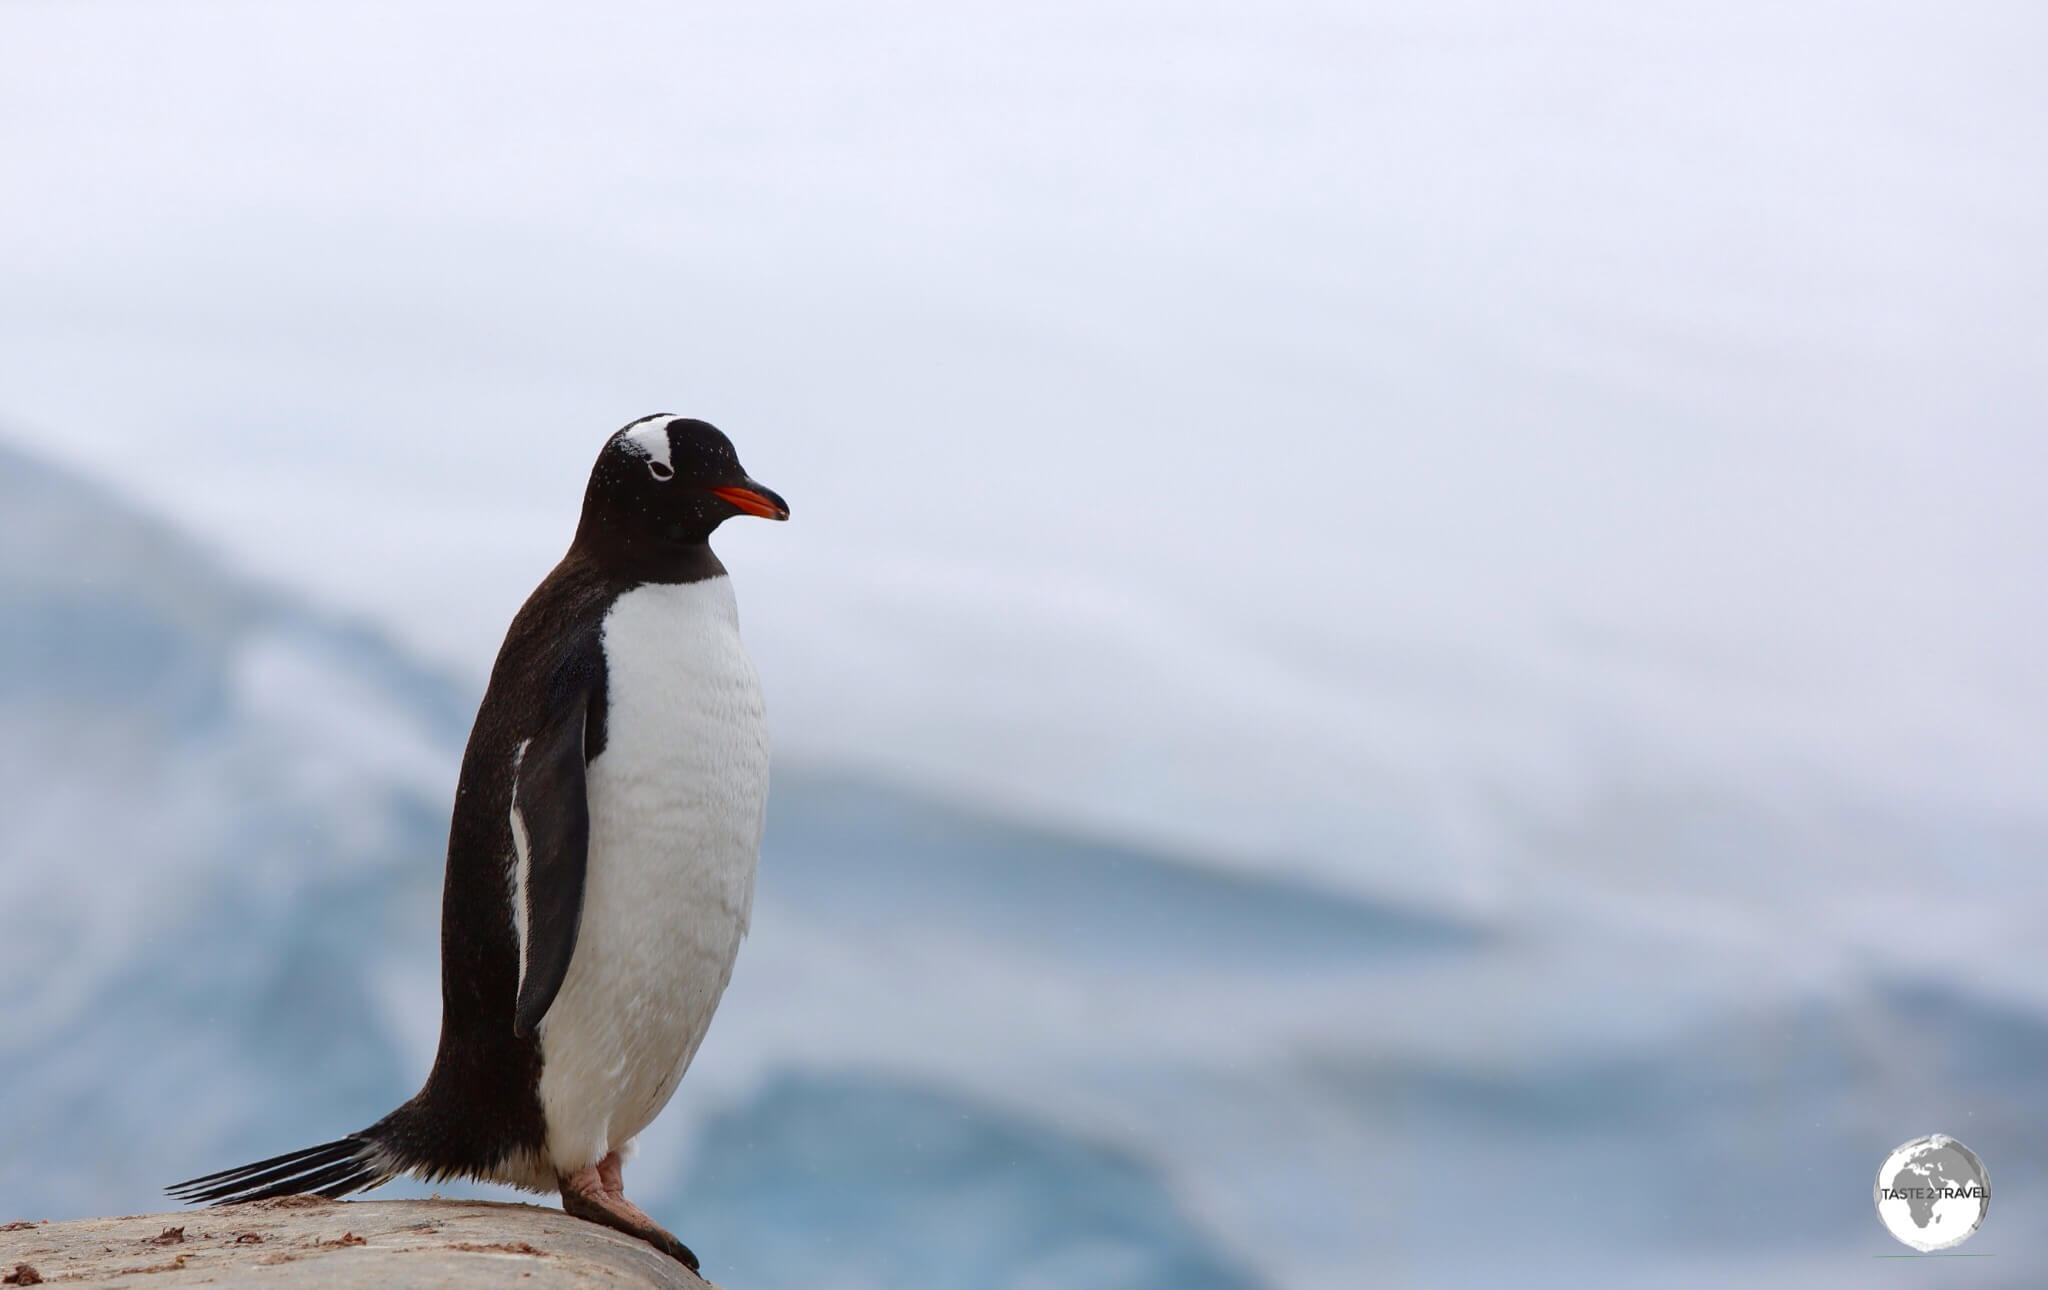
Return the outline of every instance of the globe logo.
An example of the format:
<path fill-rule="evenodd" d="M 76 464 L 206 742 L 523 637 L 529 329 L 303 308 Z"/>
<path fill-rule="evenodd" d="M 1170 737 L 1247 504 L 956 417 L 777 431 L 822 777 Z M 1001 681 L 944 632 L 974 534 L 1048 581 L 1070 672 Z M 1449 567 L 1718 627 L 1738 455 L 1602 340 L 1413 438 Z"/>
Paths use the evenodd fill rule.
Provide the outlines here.
<path fill-rule="evenodd" d="M 1962 1143 L 1947 1135 L 1933 1134 L 1904 1143 L 1889 1155 L 1878 1172 L 1874 1192 L 1879 1218 L 1889 1232 L 1901 1242 L 1922 1253 L 1949 1249 L 1968 1239 L 1984 1221 L 1991 1195 L 1988 1175 L 1979 1157 Z"/>

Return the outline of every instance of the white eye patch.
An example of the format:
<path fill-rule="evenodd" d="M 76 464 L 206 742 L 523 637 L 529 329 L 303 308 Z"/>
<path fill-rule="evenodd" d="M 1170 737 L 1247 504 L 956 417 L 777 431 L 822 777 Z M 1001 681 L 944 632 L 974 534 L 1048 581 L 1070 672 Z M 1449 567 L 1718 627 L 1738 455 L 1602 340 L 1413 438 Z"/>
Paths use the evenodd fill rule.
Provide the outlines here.
<path fill-rule="evenodd" d="M 657 415 L 646 419 L 626 432 L 623 439 L 645 457 L 650 471 L 658 481 L 673 478 L 669 427 L 678 418 L 673 415 Z"/>

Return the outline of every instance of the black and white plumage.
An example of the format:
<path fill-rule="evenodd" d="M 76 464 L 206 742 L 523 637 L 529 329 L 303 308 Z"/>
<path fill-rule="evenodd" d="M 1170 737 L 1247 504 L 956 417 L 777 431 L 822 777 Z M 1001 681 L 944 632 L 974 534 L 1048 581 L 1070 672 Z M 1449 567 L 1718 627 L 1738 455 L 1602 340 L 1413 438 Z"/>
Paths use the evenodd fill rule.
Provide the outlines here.
<path fill-rule="evenodd" d="M 338 1197 L 403 1175 L 494 1180 L 561 1195 L 566 1210 L 644 1237 L 695 1267 L 690 1251 L 623 1198 L 618 1168 L 633 1139 L 665 1105 L 701 1043 L 747 929 L 768 784 L 768 738 L 760 685 L 740 640 L 731 585 L 707 538 L 735 513 L 787 519 L 782 499 L 745 475 L 725 435 L 703 422 L 662 414 L 632 422 L 610 438 L 593 469 L 574 543 L 512 621 L 464 755 L 451 826 L 442 916 L 443 1021 L 436 1063 L 419 1094 L 374 1125 L 340 1140 L 189 1181 L 169 1189 L 188 1201 L 224 1203 L 302 1192 Z"/>

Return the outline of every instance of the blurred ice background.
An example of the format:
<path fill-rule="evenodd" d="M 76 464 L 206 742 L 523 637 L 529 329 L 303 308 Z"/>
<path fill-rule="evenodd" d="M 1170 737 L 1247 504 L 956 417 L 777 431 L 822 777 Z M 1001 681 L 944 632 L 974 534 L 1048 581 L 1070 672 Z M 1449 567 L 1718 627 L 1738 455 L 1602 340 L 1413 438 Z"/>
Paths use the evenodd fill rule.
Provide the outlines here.
<path fill-rule="evenodd" d="M 457 751 L 503 625 L 566 543 L 587 465 L 609 429 L 655 409 L 717 421 L 797 518 L 720 534 L 769 692 L 780 760 L 755 931 L 703 1056 L 634 1166 L 635 1191 L 734 1288 L 2034 1285 L 2048 1260 L 2048 803 L 2043 571 L 2048 463 L 2047 10 L 2038 5 L 914 5 L 59 4 L 0 2 L 0 476 L 0 1219 L 156 1209 L 162 1182 L 354 1129 L 415 1088 L 433 1048 L 439 853 Z M 1893 1263 L 1867 1188 L 1893 1145 L 1931 1130 L 1957 1134 L 1987 1161 L 1997 1195 L 1971 1260 Z"/>

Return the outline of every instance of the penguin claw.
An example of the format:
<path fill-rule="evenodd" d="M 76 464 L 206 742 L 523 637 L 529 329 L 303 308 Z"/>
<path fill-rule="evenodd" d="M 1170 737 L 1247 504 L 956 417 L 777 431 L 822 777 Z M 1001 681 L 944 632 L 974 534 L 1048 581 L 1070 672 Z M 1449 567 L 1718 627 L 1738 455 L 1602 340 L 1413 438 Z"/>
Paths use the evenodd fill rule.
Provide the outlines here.
<path fill-rule="evenodd" d="M 699 1260 L 692 1250 L 672 1234 L 656 1226 L 644 1239 L 665 1253 L 678 1260 L 693 1273 L 698 1273 L 700 1269 Z"/>
<path fill-rule="evenodd" d="M 700 1272 L 699 1260 L 692 1250 L 624 1197 L 617 1153 L 613 1153 L 598 1165 L 557 1175 L 562 1207 L 566 1213 L 639 1239 L 682 1263 L 693 1273 Z"/>

